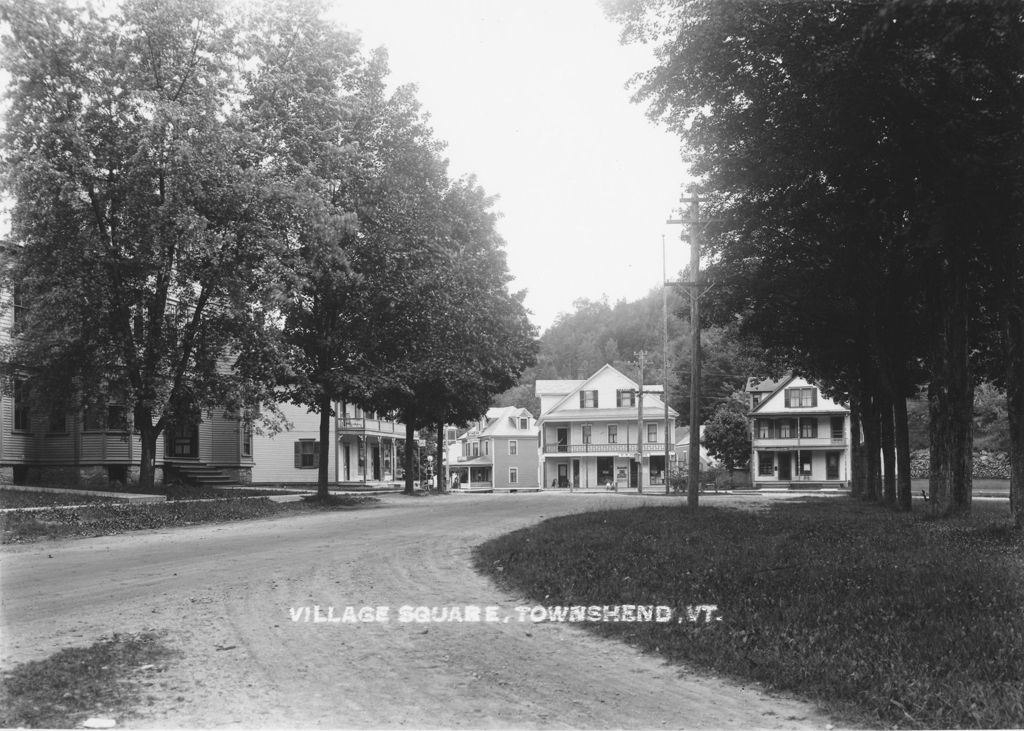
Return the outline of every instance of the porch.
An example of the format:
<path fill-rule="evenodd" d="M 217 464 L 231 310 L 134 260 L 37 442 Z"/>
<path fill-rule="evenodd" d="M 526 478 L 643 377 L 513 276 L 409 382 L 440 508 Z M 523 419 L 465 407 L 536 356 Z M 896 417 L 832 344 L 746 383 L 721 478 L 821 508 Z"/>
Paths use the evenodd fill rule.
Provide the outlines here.
<path fill-rule="evenodd" d="M 791 489 L 814 489 L 810 486 L 834 486 L 846 484 L 850 480 L 848 452 L 843 449 L 814 449 L 803 447 L 768 445 L 755 441 L 754 450 L 756 464 L 753 471 L 753 487 L 773 487 Z"/>
<path fill-rule="evenodd" d="M 591 488 L 620 489 L 635 488 L 642 483 L 644 487 L 665 485 L 665 459 L 663 446 L 655 452 L 656 445 L 647 445 L 641 460 L 636 459 L 636 445 L 632 445 L 633 451 L 615 455 L 598 455 L 584 451 L 564 453 L 565 457 L 543 457 L 541 463 L 541 486 L 546 489 L 569 488 Z M 606 445 L 577 445 L 583 447 L 598 447 Z"/>

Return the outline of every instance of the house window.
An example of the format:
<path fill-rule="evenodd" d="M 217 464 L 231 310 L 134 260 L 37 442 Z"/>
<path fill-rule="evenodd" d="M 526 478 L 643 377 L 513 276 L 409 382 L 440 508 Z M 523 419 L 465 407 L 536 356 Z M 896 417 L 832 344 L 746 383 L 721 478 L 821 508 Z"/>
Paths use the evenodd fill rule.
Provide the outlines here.
<path fill-rule="evenodd" d="M 619 389 L 617 392 L 617 407 L 630 407 L 636 405 L 636 396 L 635 391 L 628 389 Z"/>
<path fill-rule="evenodd" d="M 592 429 L 591 425 L 582 425 L 582 444 L 590 444 L 592 440 Z"/>
<path fill-rule="evenodd" d="M 116 402 L 112 403 L 108 402 L 106 409 L 106 428 L 111 431 L 119 431 L 123 432 L 128 430 L 127 410 L 124 403 Z"/>
<path fill-rule="evenodd" d="M 251 457 L 253 454 L 253 432 L 252 423 L 247 420 L 243 422 L 242 431 L 242 444 L 241 451 L 243 457 Z"/>
<path fill-rule="evenodd" d="M 319 442 L 315 440 L 301 440 L 295 442 L 294 446 L 295 462 L 294 466 L 298 469 L 309 469 L 318 467 L 319 461 Z"/>
<path fill-rule="evenodd" d="M 87 405 L 83 412 L 83 429 L 86 431 L 103 431 L 105 428 L 105 411 L 100 405 Z"/>
<path fill-rule="evenodd" d="M 30 431 L 30 410 L 28 400 L 28 387 L 25 381 L 19 379 L 14 382 L 14 418 L 13 429 L 16 431 Z"/>
<path fill-rule="evenodd" d="M 519 420 L 519 430 L 527 430 L 529 427 L 529 419 L 525 417 L 521 417 Z"/>
<path fill-rule="evenodd" d="M 481 442 L 482 446 L 482 451 L 485 456 L 490 454 L 489 453 L 489 440 L 484 440 Z"/>
<path fill-rule="evenodd" d="M 812 387 L 807 387 L 803 388 L 796 388 L 786 389 L 785 394 L 785 403 L 786 407 L 800 408 L 809 407 L 813 407 L 817 405 L 817 389 Z"/>
<path fill-rule="evenodd" d="M 479 442 L 473 442 L 471 446 L 472 457 L 476 457 L 480 455 L 479 446 Z"/>
<path fill-rule="evenodd" d="M 513 456 L 518 454 L 518 445 L 517 440 L 509 440 L 508 445 L 508 454 Z"/>
<path fill-rule="evenodd" d="M 598 408 L 598 390 L 585 390 L 580 392 L 580 408 Z"/>
<path fill-rule="evenodd" d="M 648 423 L 647 426 L 647 443 L 656 443 L 658 440 L 658 425 L 655 423 Z"/>
<path fill-rule="evenodd" d="M 755 408 L 759 404 L 761 400 L 761 394 L 751 394 L 751 408 Z"/>
<path fill-rule="evenodd" d="M 446 441 L 452 443 L 457 440 L 457 434 L 456 429 L 451 428 L 446 430 Z"/>
<path fill-rule="evenodd" d="M 761 439 L 769 439 L 772 435 L 771 420 L 761 419 L 757 421 L 757 436 Z"/>
<path fill-rule="evenodd" d="M 607 427 L 607 439 L 609 444 L 617 444 L 617 425 L 612 424 Z"/>
<path fill-rule="evenodd" d="M 786 419 L 779 422 L 778 425 L 778 438 L 783 439 L 788 439 L 793 437 L 793 426 L 790 420 Z"/>
<path fill-rule="evenodd" d="M 800 419 L 800 434 L 801 438 L 817 438 L 817 428 L 818 426 L 817 419 L 807 418 Z"/>
<path fill-rule="evenodd" d="M 66 410 L 62 407 L 55 407 L 50 413 L 48 424 L 48 432 L 52 434 L 62 434 L 67 432 L 66 415 Z"/>
<path fill-rule="evenodd" d="M 813 452 L 808 451 L 800 452 L 800 474 L 803 476 L 810 476 L 812 473 L 812 460 Z"/>
<path fill-rule="evenodd" d="M 518 467 L 509 467 L 509 484 L 518 484 Z"/>
<path fill-rule="evenodd" d="M 16 333 L 21 331 L 24 328 L 27 309 L 25 305 L 25 298 L 24 293 L 19 285 L 15 284 L 12 291 L 12 304 L 13 314 L 12 331 Z"/>
<path fill-rule="evenodd" d="M 758 452 L 758 476 L 774 476 L 774 454 L 771 452 Z"/>

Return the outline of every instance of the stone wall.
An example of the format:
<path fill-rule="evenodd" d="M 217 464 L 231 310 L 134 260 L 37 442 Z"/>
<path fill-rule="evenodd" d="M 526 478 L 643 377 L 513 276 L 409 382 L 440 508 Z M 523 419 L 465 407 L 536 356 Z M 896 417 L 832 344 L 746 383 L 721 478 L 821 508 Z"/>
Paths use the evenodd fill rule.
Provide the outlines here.
<path fill-rule="evenodd" d="M 973 457 L 973 468 L 972 475 L 973 479 L 1010 479 L 1010 460 L 1008 454 L 1003 452 L 981 451 L 975 451 Z M 929 478 L 929 450 L 919 450 L 911 454 L 911 478 Z"/>

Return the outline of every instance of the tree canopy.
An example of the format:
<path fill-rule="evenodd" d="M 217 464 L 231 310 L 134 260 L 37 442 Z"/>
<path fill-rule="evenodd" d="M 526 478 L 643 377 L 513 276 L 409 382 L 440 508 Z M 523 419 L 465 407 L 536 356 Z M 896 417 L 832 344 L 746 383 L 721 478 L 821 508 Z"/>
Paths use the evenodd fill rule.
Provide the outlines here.
<path fill-rule="evenodd" d="M 453 180 L 412 85 L 389 90 L 386 52 L 361 53 L 356 38 L 324 20 L 325 5 L 317 0 L 273 1 L 228 14 L 213 0 L 130 0 L 108 11 L 53 3 L 26 3 L 9 9 L 4 62 L 14 84 L 4 147 L 8 170 L 3 184 L 14 199 L 12 238 L 17 256 L 9 275 L 30 307 L 9 359 L 10 370 L 33 384 L 35 393 L 61 405 L 102 398 L 114 388 L 128 405 L 143 446 L 142 482 L 152 484 L 157 437 L 170 426 L 199 419 L 203 409 L 257 407 L 272 416 L 277 401 L 287 400 L 319 413 L 324 441 L 338 400 L 408 416 L 413 426 L 476 416 L 532 362 L 535 337 L 520 296 L 512 292 L 492 201 L 472 179 Z M 328 449 L 321 448 L 319 483 L 326 494 Z"/>
<path fill-rule="evenodd" d="M 636 98 L 679 135 L 692 153 L 693 169 L 714 221 L 707 227 L 708 278 L 713 284 L 707 310 L 709 323 L 730 324 L 744 340 L 764 349 L 778 365 L 810 376 L 849 402 L 865 431 L 867 461 L 882 451 L 893 461 L 885 474 L 900 473 L 899 504 L 910 507 L 905 401 L 920 379 L 930 382 L 932 453 L 931 504 L 944 514 L 968 510 L 970 505 L 971 393 L 975 378 L 1013 370 L 1020 383 L 1022 364 L 1009 356 L 1020 331 L 1021 265 L 1022 120 L 1024 116 L 1024 24 L 1020 3 L 998 0 L 982 3 L 921 3 L 896 0 L 806 3 L 627 0 L 609 3 L 609 12 L 623 23 L 625 39 L 656 42 L 659 64 L 638 77 Z M 867 463 L 857 472 L 868 481 L 854 486 L 867 497 L 896 501 L 896 485 L 879 484 L 880 464 Z"/>

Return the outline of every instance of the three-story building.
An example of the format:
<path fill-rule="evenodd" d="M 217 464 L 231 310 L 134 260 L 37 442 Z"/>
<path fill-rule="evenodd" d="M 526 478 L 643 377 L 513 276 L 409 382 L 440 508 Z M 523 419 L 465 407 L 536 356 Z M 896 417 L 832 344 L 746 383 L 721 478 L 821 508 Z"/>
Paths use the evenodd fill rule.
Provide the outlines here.
<path fill-rule="evenodd" d="M 746 390 L 750 397 L 752 438 L 751 471 L 754 487 L 849 486 L 851 475 L 851 429 L 849 409 L 822 394 L 816 385 L 799 376 L 788 376 L 780 381 L 757 379 L 749 379 Z"/>
<path fill-rule="evenodd" d="M 666 444 L 674 446 L 676 410 L 669 408 L 667 421 L 662 386 L 638 384 L 607 363 L 586 380 L 538 380 L 534 391 L 541 400 L 541 414 L 538 420 L 540 432 L 540 476 L 543 487 L 617 488 L 664 485 L 667 466 L 665 462 Z M 639 400 L 642 391 L 642 411 Z"/>

